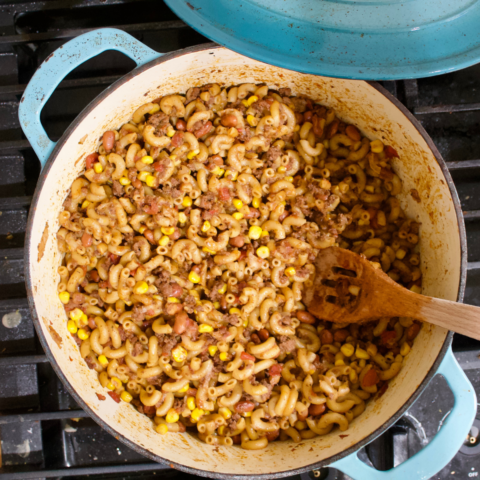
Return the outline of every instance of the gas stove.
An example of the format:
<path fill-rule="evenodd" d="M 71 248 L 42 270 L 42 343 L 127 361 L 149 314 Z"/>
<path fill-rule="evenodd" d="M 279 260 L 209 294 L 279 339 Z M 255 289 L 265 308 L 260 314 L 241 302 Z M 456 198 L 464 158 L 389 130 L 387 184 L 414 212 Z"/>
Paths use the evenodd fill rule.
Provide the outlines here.
<path fill-rule="evenodd" d="M 0 374 L 0 423 L 1 457 L 0 480 L 44 479 L 49 478 L 137 479 L 198 478 L 150 461 L 131 450 L 104 431 L 78 406 L 59 380 L 47 360 L 36 336 L 28 308 L 24 282 L 23 247 L 28 210 L 40 171 L 38 159 L 21 131 L 17 116 L 18 104 L 26 84 L 44 59 L 66 41 L 91 29 L 109 26 L 121 28 L 159 52 L 168 52 L 209 41 L 177 18 L 162 2 L 155 0 L 91 0 L 17 1 L 0 3 L 0 188 Z M 480 145 L 480 64 L 462 71 L 426 79 L 383 82 L 384 87 L 408 107 L 430 134 L 447 163 L 454 180 L 463 206 L 468 238 L 468 275 L 465 302 L 480 306 Z M 362 460 L 380 470 L 387 470 L 402 463 L 430 442 L 453 407 L 453 396 L 442 376 L 436 376 L 418 400 L 395 425 L 359 453 Z M 76 69 L 61 83 L 42 112 L 42 123 L 52 140 L 58 139 L 77 114 L 105 88 L 134 67 L 134 62 L 117 52 L 105 52 Z M 480 411 L 465 442 L 450 464 L 434 477 L 438 480 L 476 478 L 480 467 Z M 456 335 L 452 346 L 457 359 L 480 397 L 480 342 Z M 349 478 L 332 467 L 289 478 L 341 480 Z"/>

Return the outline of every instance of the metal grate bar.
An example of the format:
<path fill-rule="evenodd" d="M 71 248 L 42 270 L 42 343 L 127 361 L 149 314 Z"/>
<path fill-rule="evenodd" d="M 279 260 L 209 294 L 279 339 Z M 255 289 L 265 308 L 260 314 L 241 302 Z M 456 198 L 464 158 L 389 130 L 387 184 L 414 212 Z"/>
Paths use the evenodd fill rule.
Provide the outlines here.
<path fill-rule="evenodd" d="M 32 200 L 32 196 L 24 196 L 20 197 L 10 197 L 0 198 L 0 211 L 12 210 L 16 210 L 21 208 L 30 206 Z"/>
<path fill-rule="evenodd" d="M 13 151 L 24 150 L 30 148 L 31 148 L 30 142 L 27 140 L 16 140 L 12 141 L 0 141 L 0 151 L 3 154 Z"/>
<path fill-rule="evenodd" d="M 0 416 L 0 425 L 13 423 L 20 422 L 27 422 L 42 421 L 55 420 L 75 418 L 82 418 L 89 417 L 85 411 L 78 409 L 74 410 L 51 412 L 26 413 L 20 414 L 15 414 Z"/>
<path fill-rule="evenodd" d="M 425 106 L 419 107 L 414 108 L 414 114 L 417 115 L 433 114 L 444 113 L 451 113 L 464 112 L 475 111 L 480 110 L 480 103 L 474 103 L 470 104 L 444 105 Z"/>
<path fill-rule="evenodd" d="M 472 211 L 467 211 L 463 212 L 464 218 L 467 221 L 471 220 L 475 220 L 480 219 L 480 210 L 474 210 Z"/>
<path fill-rule="evenodd" d="M 23 259 L 24 255 L 24 248 L 8 248 L 6 249 L 0 249 L 0 260 L 6 259 L 11 260 L 19 259 Z"/>
<path fill-rule="evenodd" d="M 410 80 L 404 80 L 404 86 L 406 102 L 407 108 L 411 109 L 415 108 L 418 104 L 418 99 L 419 95 L 418 88 L 418 84 L 416 79 Z"/>
<path fill-rule="evenodd" d="M 0 480 L 23 480 L 43 478 L 59 478 L 77 476 L 109 474 L 115 474 L 119 475 L 127 473 L 138 472 L 158 471 L 163 470 L 170 470 L 168 466 L 151 462 L 153 463 L 148 463 L 124 465 L 118 465 L 98 467 L 74 468 L 51 470 L 46 470 L 28 471 L 9 473 L 0 474 Z"/>
<path fill-rule="evenodd" d="M 0 37 L 0 45 L 6 45 L 13 46 L 22 44 L 48 41 L 72 38 L 81 35 L 90 31 L 98 29 L 98 27 L 94 28 L 76 29 L 69 29 L 58 31 L 54 31 L 38 33 L 12 35 Z M 172 30 L 176 29 L 189 28 L 187 24 L 180 20 L 171 20 L 173 21 L 155 22 L 137 24 L 114 26 L 110 26 L 110 28 L 116 28 L 129 33 L 142 33 L 154 31 L 154 32 Z"/>
<path fill-rule="evenodd" d="M 454 171 L 459 170 L 463 170 L 475 168 L 480 168 L 480 160 L 463 160 L 465 161 L 460 161 L 446 162 L 446 164 L 449 170 Z"/>
<path fill-rule="evenodd" d="M 27 355 L 25 356 L 12 356 L 0 357 L 0 367 L 10 366 L 17 365 L 24 365 L 44 363 L 48 363 L 48 358 L 44 355 Z"/>

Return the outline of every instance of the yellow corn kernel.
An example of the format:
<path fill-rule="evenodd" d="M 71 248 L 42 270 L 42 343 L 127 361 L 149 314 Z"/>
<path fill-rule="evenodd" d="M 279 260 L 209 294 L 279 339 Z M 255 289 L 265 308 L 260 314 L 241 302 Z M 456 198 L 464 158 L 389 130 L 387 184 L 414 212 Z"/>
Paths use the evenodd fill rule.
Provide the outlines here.
<path fill-rule="evenodd" d="M 140 234 L 143 234 L 146 229 L 147 231 L 147 227 L 145 225 L 141 225 L 143 226 L 140 226 L 139 231 Z"/>
<path fill-rule="evenodd" d="M 200 150 L 198 149 L 196 149 L 191 151 L 187 154 L 187 158 L 189 159 L 192 159 L 200 153 Z"/>
<path fill-rule="evenodd" d="M 184 224 L 187 220 L 186 214 L 182 212 L 181 211 L 178 215 L 178 219 L 180 223 Z"/>
<path fill-rule="evenodd" d="M 176 423 L 179 419 L 179 415 L 172 407 L 167 413 L 165 419 L 167 423 Z"/>
<path fill-rule="evenodd" d="M 232 417 L 232 413 L 230 409 L 226 407 L 221 407 L 218 411 L 219 414 L 226 420 L 227 420 Z"/>
<path fill-rule="evenodd" d="M 81 207 L 82 209 L 86 209 L 90 204 L 91 202 L 87 200 L 86 200 L 82 203 Z"/>
<path fill-rule="evenodd" d="M 213 328 L 211 325 L 203 324 L 201 326 L 200 324 L 198 329 L 199 333 L 209 333 L 213 332 Z"/>
<path fill-rule="evenodd" d="M 78 328 L 75 322 L 76 321 L 70 320 L 67 323 L 67 328 L 70 333 L 73 334 L 77 333 Z"/>
<path fill-rule="evenodd" d="M 174 128 L 172 126 L 168 126 L 167 131 L 167 136 L 169 137 L 173 137 L 175 134 L 176 133 Z"/>
<path fill-rule="evenodd" d="M 131 182 L 128 178 L 124 177 L 121 177 L 119 180 L 120 184 L 124 186 L 126 186 L 130 184 Z"/>
<path fill-rule="evenodd" d="M 76 308 L 70 312 L 70 318 L 75 321 L 81 320 L 80 319 L 83 314 L 83 311 L 78 308 Z"/>
<path fill-rule="evenodd" d="M 221 176 L 224 174 L 225 170 L 217 166 L 211 173 L 220 177 Z"/>
<path fill-rule="evenodd" d="M 59 292 L 59 297 L 60 301 L 64 304 L 66 304 L 68 303 L 70 299 L 70 295 L 69 292 L 65 291 L 60 293 Z"/>
<path fill-rule="evenodd" d="M 116 377 L 112 377 L 111 380 L 111 381 L 115 386 L 115 388 L 118 388 L 122 386 L 122 384 L 121 380 Z"/>
<path fill-rule="evenodd" d="M 294 178 L 291 176 L 286 176 L 285 179 L 286 180 L 289 182 L 293 182 Z"/>
<path fill-rule="evenodd" d="M 258 123 L 256 117 L 255 117 L 252 115 L 248 115 L 247 118 L 247 122 L 248 122 L 250 126 L 256 126 Z"/>
<path fill-rule="evenodd" d="M 99 174 L 103 172 L 103 167 L 101 163 L 97 162 L 98 163 L 95 163 L 93 167 L 95 172 L 95 173 Z"/>
<path fill-rule="evenodd" d="M 298 132 L 300 130 L 300 126 L 298 125 L 297 124 L 294 128 L 294 132 Z"/>
<path fill-rule="evenodd" d="M 370 360 L 370 356 L 367 352 L 367 351 L 357 346 L 355 353 L 356 357 L 360 359 Z"/>
<path fill-rule="evenodd" d="M 218 347 L 216 345 L 212 345 L 208 347 L 209 354 L 212 356 L 214 356 L 218 350 Z"/>
<path fill-rule="evenodd" d="M 270 253 L 269 247 L 263 246 L 261 247 L 260 247 L 256 250 L 257 256 L 258 256 L 263 259 L 265 259 L 269 257 Z"/>
<path fill-rule="evenodd" d="M 294 276 L 296 273 L 296 271 L 294 267 L 287 267 L 289 268 L 285 269 L 285 274 L 288 276 Z"/>
<path fill-rule="evenodd" d="M 158 244 L 161 246 L 167 246 L 170 240 L 171 239 L 167 236 L 164 236 L 159 240 Z"/>
<path fill-rule="evenodd" d="M 220 426 L 217 430 L 218 435 L 224 436 L 227 430 L 225 425 L 221 425 L 223 426 Z"/>
<path fill-rule="evenodd" d="M 151 110 L 148 112 L 151 116 L 152 115 L 156 113 L 160 110 L 160 108 L 159 104 L 155 103 Z"/>
<path fill-rule="evenodd" d="M 196 408 L 196 400 L 194 396 L 190 396 L 188 397 L 187 398 L 187 408 L 192 411 Z"/>
<path fill-rule="evenodd" d="M 421 287 L 417 286 L 418 285 L 413 285 L 410 289 L 412 292 L 420 294 L 422 293 L 422 291 Z"/>
<path fill-rule="evenodd" d="M 232 308 L 229 310 L 229 314 L 239 314 L 241 313 L 240 309 L 236 308 Z"/>
<path fill-rule="evenodd" d="M 206 247 L 203 247 L 202 250 L 203 252 L 212 254 L 213 255 L 217 254 L 216 253 L 216 252 Z"/>
<path fill-rule="evenodd" d="M 162 300 L 162 297 L 159 295 L 154 295 L 151 297 L 155 300 L 160 301 Z M 131 306 L 131 302 L 129 305 L 126 301 L 125 303 L 129 306 Z"/>
<path fill-rule="evenodd" d="M 355 285 L 350 285 L 348 288 L 348 290 L 351 295 L 358 296 L 360 292 L 360 287 Z"/>
<path fill-rule="evenodd" d="M 249 104 L 246 106 L 250 106 L 254 103 L 258 101 L 258 96 L 254 95 L 252 96 L 247 100 L 247 104 Z"/>
<path fill-rule="evenodd" d="M 140 295 L 144 294 L 148 291 L 149 287 L 149 285 L 144 281 L 140 281 L 136 283 L 133 290 L 135 294 Z"/>
<path fill-rule="evenodd" d="M 164 435 L 165 434 L 169 432 L 168 427 L 166 424 L 162 423 L 158 424 L 155 429 L 157 433 Z"/>
<path fill-rule="evenodd" d="M 190 387 L 191 386 L 187 383 L 186 385 L 179 390 L 178 389 L 178 393 L 184 393 L 188 391 Z"/>
<path fill-rule="evenodd" d="M 178 298 L 174 297 L 168 297 L 167 302 L 170 303 L 180 303 L 180 300 Z"/>
<path fill-rule="evenodd" d="M 205 414 L 204 410 L 197 408 L 195 408 L 192 412 L 191 416 L 192 420 L 197 421 Z"/>
<path fill-rule="evenodd" d="M 106 386 L 106 388 L 108 388 L 109 390 L 113 390 L 112 391 L 116 389 L 114 384 L 110 381 L 109 381 Z"/>
<path fill-rule="evenodd" d="M 106 367 L 107 366 L 109 362 L 106 356 L 104 355 L 100 355 L 98 358 L 99 363 L 104 367 Z"/>
<path fill-rule="evenodd" d="M 192 204 L 192 199 L 189 197 L 187 196 L 183 198 L 182 205 L 185 207 L 190 207 Z"/>
<path fill-rule="evenodd" d="M 148 165 L 148 164 L 152 164 L 154 160 L 152 156 L 146 155 L 141 158 L 141 162 Z"/>
<path fill-rule="evenodd" d="M 384 150 L 384 146 L 382 141 L 380 140 L 375 140 L 371 142 L 370 143 L 371 151 L 374 153 L 380 153 Z"/>
<path fill-rule="evenodd" d="M 277 169 L 278 173 L 284 173 L 286 172 L 286 168 L 285 166 L 281 166 Z"/>
<path fill-rule="evenodd" d="M 89 338 L 90 334 L 84 330 L 85 329 L 80 328 L 77 333 L 79 339 L 80 338 L 82 340 L 87 340 Z"/>
<path fill-rule="evenodd" d="M 254 208 L 258 208 L 259 207 L 261 203 L 261 199 L 258 197 L 254 197 L 252 201 L 252 205 Z"/>
<path fill-rule="evenodd" d="M 347 343 L 343 345 L 342 344 L 341 351 L 346 357 L 350 357 L 354 354 L 355 350 L 354 346 L 352 344 L 348 343 Z"/>
<path fill-rule="evenodd" d="M 161 227 L 161 232 L 165 235 L 171 235 L 175 232 L 175 228 L 173 227 Z"/>
<path fill-rule="evenodd" d="M 251 226 L 249 230 L 248 235 L 249 238 L 254 240 L 259 239 L 262 233 L 262 228 L 258 226 Z"/>
<path fill-rule="evenodd" d="M 77 324 L 80 328 L 81 327 L 88 325 L 88 316 L 86 314 L 82 314 L 82 315 L 78 321 L 77 319 Z"/>
<path fill-rule="evenodd" d="M 241 415 L 244 417 L 251 417 L 252 413 L 253 412 L 243 412 Z"/>
<path fill-rule="evenodd" d="M 199 283 L 201 278 L 200 277 L 196 272 L 191 271 L 189 274 L 188 278 L 190 282 L 195 283 L 193 284 Z"/>
<path fill-rule="evenodd" d="M 246 319 L 242 322 L 244 323 L 242 324 L 245 329 L 247 327 L 249 322 L 248 323 L 248 319 Z"/>
<path fill-rule="evenodd" d="M 401 347 L 400 349 L 400 353 L 402 356 L 406 356 L 410 351 L 411 349 L 410 345 L 406 342 L 404 342 Z"/>
<path fill-rule="evenodd" d="M 201 228 L 201 231 L 205 233 L 206 232 L 211 228 L 211 225 L 209 221 L 205 221 Z"/>
<path fill-rule="evenodd" d="M 242 104 L 246 107 L 248 108 L 249 106 L 248 102 L 245 98 L 243 101 L 242 99 Z"/>
<path fill-rule="evenodd" d="M 127 403 L 129 403 L 131 402 L 133 398 L 132 395 L 125 390 L 121 393 L 120 398 Z"/>
<path fill-rule="evenodd" d="M 145 171 L 141 171 L 137 176 L 137 180 L 138 179 L 143 182 L 145 182 L 148 176 L 149 176 L 149 172 Z"/>
<path fill-rule="evenodd" d="M 220 360 L 225 361 L 229 360 L 228 359 L 228 354 L 225 352 L 221 352 L 219 356 Z"/>
<path fill-rule="evenodd" d="M 232 202 L 235 208 L 240 211 L 243 206 L 243 204 L 242 200 L 238 199 L 233 199 L 233 201 Z"/>
<path fill-rule="evenodd" d="M 179 346 L 176 346 L 172 351 L 172 358 L 177 362 L 183 362 L 187 357 L 187 352 L 183 347 Z"/>
<path fill-rule="evenodd" d="M 220 302 L 217 301 L 213 303 L 213 306 L 216 308 L 214 309 L 219 309 L 220 307 Z"/>
<path fill-rule="evenodd" d="M 226 292 L 227 288 L 227 284 L 223 284 L 221 288 L 218 289 L 218 291 L 220 294 L 224 294 Z"/>
<path fill-rule="evenodd" d="M 236 212 L 232 214 L 232 217 L 238 221 L 239 221 L 244 217 L 243 213 L 239 212 Z"/>
<path fill-rule="evenodd" d="M 154 187 L 156 181 L 154 176 L 152 175 L 147 175 L 145 183 L 150 187 Z"/>
<path fill-rule="evenodd" d="M 230 180 L 234 181 L 236 180 L 238 176 L 238 172 L 236 171 L 229 170 L 227 169 L 225 173 L 226 178 L 227 177 L 230 177 Z"/>
<path fill-rule="evenodd" d="M 269 236 L 269 232 L 264 230 L 262 230 L 261 235 L 261 237 Z"/>
<path fill-rule="evenodd" d="M 366 349 L 367 353 L 371 356 L 375 356 L 377 353 L 378 349 L 376 345 L 374 344 L 369 344 Z"/>

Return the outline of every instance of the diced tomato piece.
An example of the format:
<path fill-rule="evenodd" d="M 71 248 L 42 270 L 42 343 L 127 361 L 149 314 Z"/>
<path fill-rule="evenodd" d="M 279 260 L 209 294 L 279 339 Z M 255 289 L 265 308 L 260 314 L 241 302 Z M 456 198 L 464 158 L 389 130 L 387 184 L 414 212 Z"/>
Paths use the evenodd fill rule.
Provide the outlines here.
<path fill-rule="evenodd" d="M 109 257 L 112 263 L 114 264 L 118 264 L 120 260 L 120 256 L 116 255 L 112 253 L 109 253 Z"/>
<path fill-rule="evenodd" d="M 269 375 L 272 376 L 280 376 L 283 369 L 283 365 L 281 364 L 275 364 L 271 366 L 269 370 Z"/>
<path fill-rule="evenodd" d="M 368 208 L 367 210 L 370 216 L 370 222 L 371 226 L 375 229 L 378 229 L 379 227 L 377 220 L 377 214 L 378 210 L 373 208 Z"/>
<path fill-rule="evenodd" d="M 94 270 L 90 271 L 90 279 L 94 282 L 99 282 L 100 280 L 100 278 L 97 270 Z"/>
<path fill-rule="evenodd" d="M 392 147 L 387 145 L 387 146 L 384 147 L 385 156 L 388 158 L 392 158 L 394 157 L 399 158 L 399 156 L 396 150 Z"/>
<path fill-rule="evenodd" d="M 116 403 L 120 403 L 120 397 L 117 393 L 113 391 L 109 391 L 108 394 Z"/>
<path fill-rule="evenodd" d="M 229 201 L 231 197 L 229 188 L 227 187 L 223 187 L 218 190 L 219 195 L 219 199 L 222 201 Z"/>
<path fill-rule="evenodd" d="M 184 138 L 184 132 L 180 131 L 177 131 L 172 138 L 171 143 L 172 146 L 174 147 L 178 147 L 183 144 Z"/>
<path fill-rule="evenodd" d="M 387 345 L 392 343 L 395 340 L 396 336 L 396 332 L 394 331 L 384 331 L 381 335 L 381 342 L 383 345 Z"/>
<path fill-rule="evenodd" d="M 246 352 L 242 352 L 240 358 L 244 361 L 250 361 L 254 362 L 255 361 L 255 357 L 252 355 Z"/>

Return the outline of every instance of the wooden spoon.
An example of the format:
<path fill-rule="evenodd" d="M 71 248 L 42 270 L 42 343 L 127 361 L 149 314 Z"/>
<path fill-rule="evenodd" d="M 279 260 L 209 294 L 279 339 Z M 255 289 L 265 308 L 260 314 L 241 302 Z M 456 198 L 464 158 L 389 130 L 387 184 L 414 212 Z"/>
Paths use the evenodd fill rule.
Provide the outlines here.
<path fill-rule="evenodd" d="M 370 262 L 356 253 L 337 247 L 330 247 L 320 251 L 315 261 L 316 275 L 313 286 L 304 293 L 303 301 L 313 315 L 327 321 L 339 323 L 363 323 L 385 317 L 405 316 L 435 324 L 461 334 L 480 340 L 480 308 L 451 301 L 424 296 L 406 289 L 395 282 L 381 270 L 374 268 Z"/>

